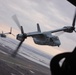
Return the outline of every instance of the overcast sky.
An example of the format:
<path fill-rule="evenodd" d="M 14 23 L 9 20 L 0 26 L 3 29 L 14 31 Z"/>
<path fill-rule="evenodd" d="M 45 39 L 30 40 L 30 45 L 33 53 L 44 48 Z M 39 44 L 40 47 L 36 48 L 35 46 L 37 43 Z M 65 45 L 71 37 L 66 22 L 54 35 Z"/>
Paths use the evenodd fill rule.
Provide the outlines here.
<path fill-rule="evenodd" d="M 36 24 L 39 23 L 42 30 L 41 29 L 42 33 L 44 31 L 48 31 L 64 27 L 65 26 L 71 26 L 74 15 L 75 10 L 75 6 L 74 6 L 67 1 L 65 0 L 0 0 L 0 23 L 1 27 L 0 25 L 0 30 L 3 31 L 1 30 L 6 31 L 4 30 L 8 31 L 8 30 L 11 26 L 14 30 L 15 35 L 18 30 L 19 32 L 19 29 L 15 23 L 12 18 L 13 15 L 16 14 L 19 20 L 21 25 L 24 27 L 24 31 L 27 33 L 28 32 L 36 31 L 37 27 L 36 29 Z M 76 33 L 74 32 L 70 34 L 69 33 L 65 33 L 59 36 L 61 42 L 61 46 L 60 47 L 44 46 L 37 45 L 33 42 L 32 38 L 25 39 L 27 40 L 24 42 L 30 45 L 46 52 L 50 54 L 50 53 L 54 55 L 61 52 L 66 51 L 72 51 L 74 48 L 76 44 Z"/>

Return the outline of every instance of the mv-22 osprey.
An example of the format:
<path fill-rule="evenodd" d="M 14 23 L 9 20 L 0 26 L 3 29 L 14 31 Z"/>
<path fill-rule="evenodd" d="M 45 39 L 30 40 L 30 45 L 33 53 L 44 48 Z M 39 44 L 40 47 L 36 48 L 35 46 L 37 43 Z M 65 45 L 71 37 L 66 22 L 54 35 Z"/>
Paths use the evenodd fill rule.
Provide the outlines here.
<path fill-rule="evenodd" d="M 24 33 L 23 26 L 21 26 L 18 20 L 16 15 L 12 16 L 13 19 L 16 23 L 20 29 L 21 30 L 21 34 L 17 34 L 17 35 L 16 39 L 20 41 L 20 42 L 16 49 L 13 53 L 12 56 L 15 57 L 19 49 L 24 41 L 27 37 L 32 37 L 35 43 L 41 45 L 45 45 L 54 46 L 58 46 L 58 48 L 61 44 L 59 39 L 58 36 L 52 35 L 52 33 L 63 31 L 64 32 L 72 33 L 74 30 L 76 33 L 75 28 L 75 24 L 76 16 L 76 12 L 75 10 L 75 14 L 73 19 L 72 26 L 66 26 L 60 29 L 53 30 L 51 31 L 41 32 L 41 30 L 39 25 L 37 22 L 37 31 L 36 32 Z"/>
<path fill-rule="evenodd" d="M 11 27 L 9 32 L 5 33 L 2 31 L 2 33 L 0 33 L 0 37 L 4 38 L 8 37 L 5 35 L 10 34 L 11 34 L 14 36 L 14 34 L 12 34 L 12 29 L 12 27 Z"/>

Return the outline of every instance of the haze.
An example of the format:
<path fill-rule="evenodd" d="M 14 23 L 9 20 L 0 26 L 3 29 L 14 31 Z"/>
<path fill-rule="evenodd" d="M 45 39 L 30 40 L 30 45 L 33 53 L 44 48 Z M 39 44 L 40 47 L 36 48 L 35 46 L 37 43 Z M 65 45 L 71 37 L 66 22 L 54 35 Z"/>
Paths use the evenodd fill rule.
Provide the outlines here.
<path fill-rule="evenodd" d="M 13 28 L 13 32 L 15 35 L 19 32 L 20 34 L 20 31 L 16 24 L 15 23 L 12 18 L 13 15 L 16 14 L 20 22 L 20 23 L 24 28 L 25 33 L 29 32 L 36 31 L 36 24 L 39 23 L 42 30 L 43 31 L 48 31 L 52 30 L 66 26 L 71 26 L 75 10 L 75 7 L 71 4 L 65 0 L 0 0 L 0 27 L 1 25 L 0 29 L 1 33 L 3 31 L 8 32 L 11 26 Z M 76 33 L 74 32 L 70 34 L 69 33 L 65 33 L 59 36 L 61 42 L 61 46 L 60 47 L 44 46 L 37 45 L 33 42 L 32 38 L 27 38 L 24 43 L 25 43 L 41 50 L 49 54 L 55 55 L 56 54 L 67 51 L 72 51 L 74 48 L 76 44 Z M 16 38 L 10 35 L 9 37 L 10 37 L 15 39 Z"/>

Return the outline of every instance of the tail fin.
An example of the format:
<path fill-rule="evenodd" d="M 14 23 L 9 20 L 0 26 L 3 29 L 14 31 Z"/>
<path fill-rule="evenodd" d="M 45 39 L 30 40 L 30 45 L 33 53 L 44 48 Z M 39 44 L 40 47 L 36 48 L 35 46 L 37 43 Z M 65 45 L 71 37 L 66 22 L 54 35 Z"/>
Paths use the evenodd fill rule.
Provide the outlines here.
<path fill-rule="evenodd" d="M 40 32 L 41 32 L 41 30 L 38 22 L 37 25 L 37 31 Z"/>

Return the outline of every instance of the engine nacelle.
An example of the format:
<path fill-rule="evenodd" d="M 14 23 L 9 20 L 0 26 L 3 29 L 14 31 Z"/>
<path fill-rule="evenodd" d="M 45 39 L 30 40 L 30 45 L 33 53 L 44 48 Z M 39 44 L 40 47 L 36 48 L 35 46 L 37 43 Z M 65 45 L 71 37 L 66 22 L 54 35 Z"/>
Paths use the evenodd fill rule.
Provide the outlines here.
<path fill-rule="evenodd" d="M 65 26 L 64 29 L 65 27 L 64 32 L 72 33 L 74 29 L 74 27 L 70 26 Z"/>
<path fill-rule="evenodd" d="M 18 34 L 16 38 L 17 40 L 22 41 L 24 37 L 23 38 L 23 34 Z"/>

